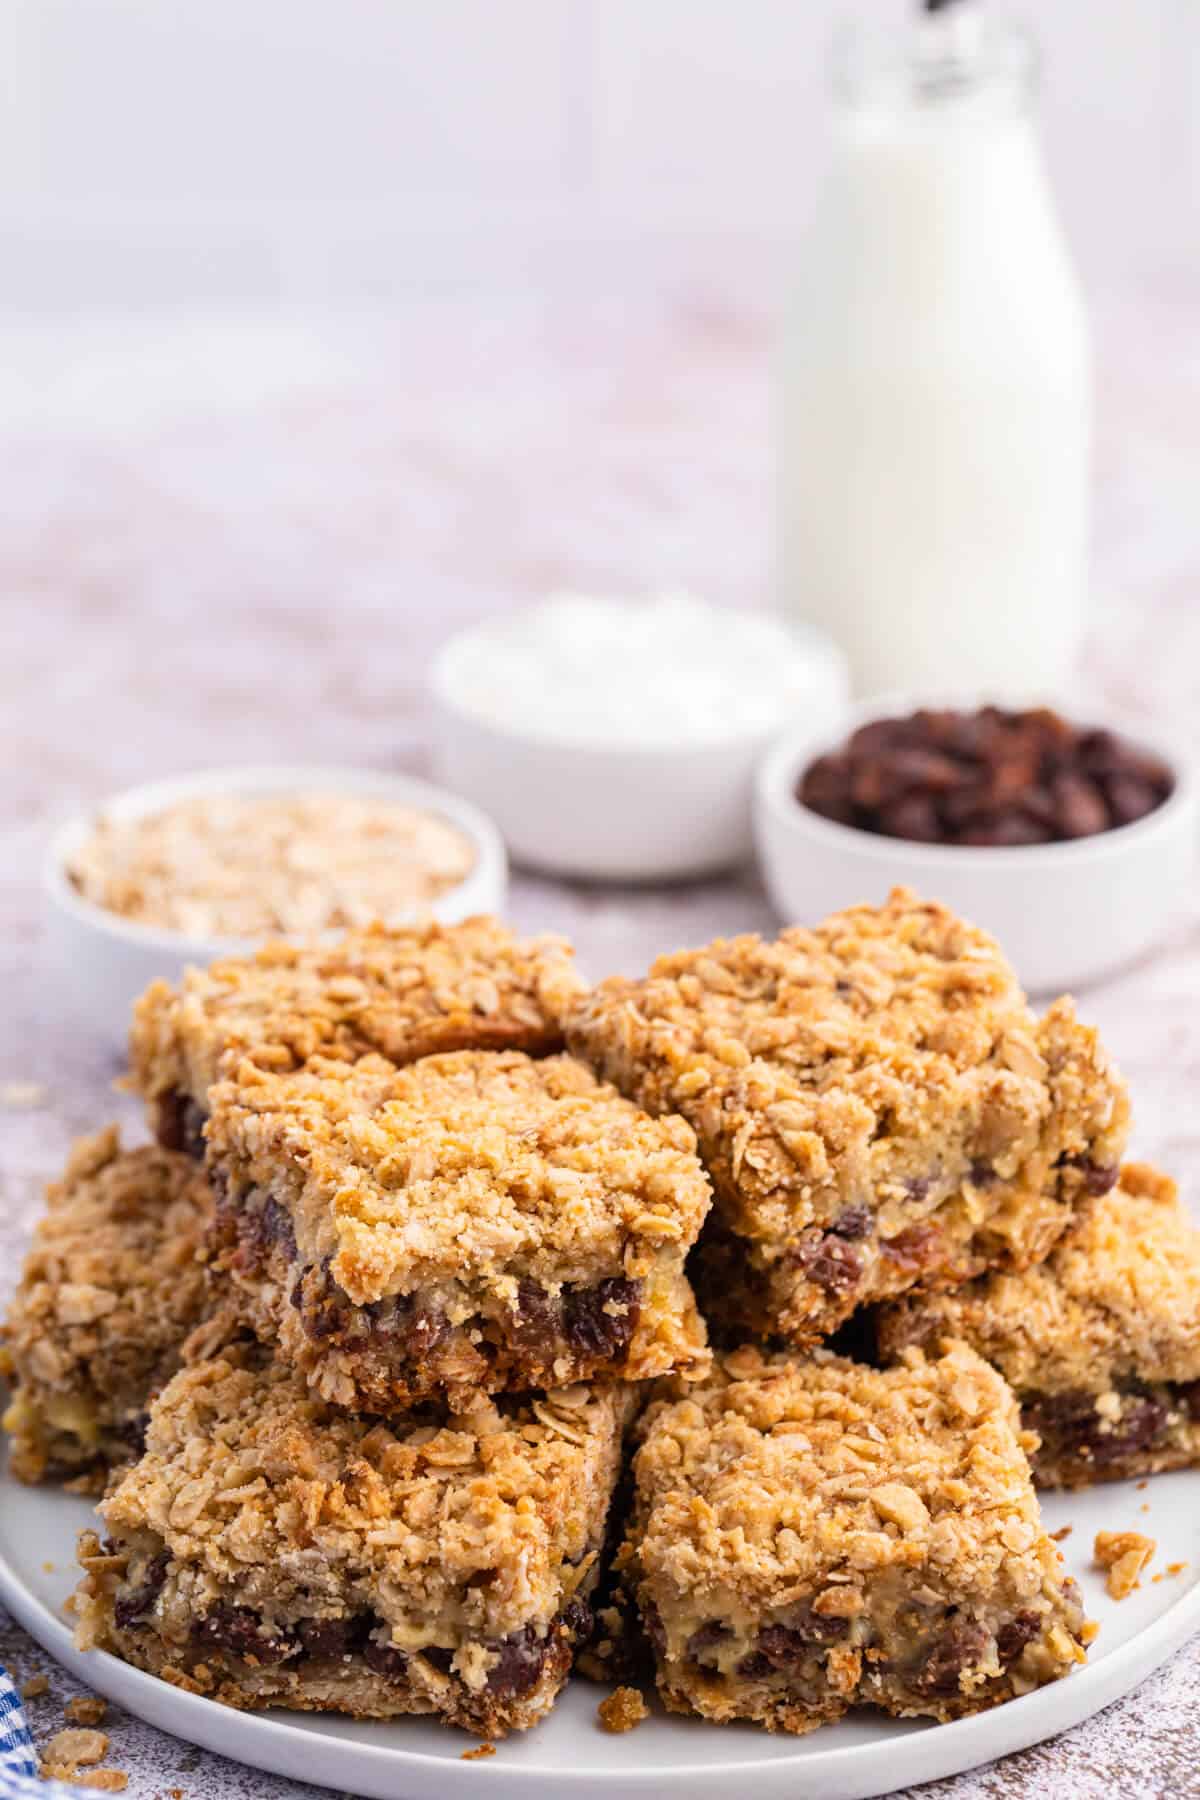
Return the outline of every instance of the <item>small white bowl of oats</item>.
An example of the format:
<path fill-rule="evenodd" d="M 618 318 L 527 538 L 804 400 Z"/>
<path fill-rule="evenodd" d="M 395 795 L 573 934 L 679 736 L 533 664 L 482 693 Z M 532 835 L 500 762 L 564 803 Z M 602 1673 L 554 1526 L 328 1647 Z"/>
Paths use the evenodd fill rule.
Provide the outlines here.
<path fill-rule="evenodd" d="M 392 926 L 431 917 L 445 923 L 504 908 L 508 868 L 502 839 L 487 815 L 449 791 L 414 777 L 348 768 L 288 765 L 215 770 L 163 780 L 124 791 L 58 829 L 48 847 L 43 870 L 50 966 L 63 988 L 64 1008 L 98 1036 L 124 1042 L 132 1002 L 154 978 L 178 979 L 185 967 L 248 953 L 272 938 L 312 939 L 378 920 Z"/>

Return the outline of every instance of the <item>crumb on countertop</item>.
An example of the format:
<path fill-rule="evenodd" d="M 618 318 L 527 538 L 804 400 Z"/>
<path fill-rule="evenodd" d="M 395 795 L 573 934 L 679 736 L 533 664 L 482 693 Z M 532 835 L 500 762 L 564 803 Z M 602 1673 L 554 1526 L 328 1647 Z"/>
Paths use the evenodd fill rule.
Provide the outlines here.
<path fill-rule="evenodd" d="M 104 1699 L 96 1695 L 84 1694 L 72 1698 L 65 1707 L 65 1714 L 72 1724 L 89 1727 L 99 1726 L 104 1720 L 107 1712 L 107 1704 Z"/>
<path fill-rule="evenodd" d="M 1118 1600 L 1123 1599 L 1138 1586 L 1138 1578 L 1156 1550 L 1156 1541 L 1134 1531 L 1118 1532 L 1101 1531 L 1096 1534 L 1094 1545 L 1094 1557 L 1097 1564 L 1108 1571 L 1107 1589 L 1111 1597 Z"/>
<path fill-rule="evenodd" d="M 22 1700 L 28 1701 L 45 1695 L 49 1688 L 49 1679 L 45 1673 L 38 1673 L 27 1679 L 21 1687 L 20 1692 Z"/>
<path fill-rule="evenodd" d="M 42 1762 L 63 1765 L 96 1764 L 102 1760 L 109 1746 L 109 1736 L 100 1730 L 69 1727 L 59 1731 L 47 1743 L 42 1754 Z"/>
<path fill-rule="evenodd" d="M 484 1742 L 462 1752 L 461 1759 L 470 1761 L 483 1759 L 496 1755 L 495 1745 L 490 1742 Z"/>
<path fill-rule="evenodd" d="M 51 1778 L 68 1780 L 77 1786 L 112 1792 L 123 1792 L 128 1784 L 128 1774 L 124 1771 L 113 1768 L 90 1768 L 85 1770 L 72 1769 L 64 1776 L 56 1774 Z"/>
<path fill-rule="evenodd" d="M 0 1085 L 0 1103 L 12 1110 L 32 1110 L 43 1104 L 47 1097 L 47 1090 L 38 1082 L 19 1080 L 9 1080 Z"/>
<path fill-rule="evenodd" d="M 632 1730 L 649 1716 L 649 1709 L 642 1694 L 638 1689 L 628 1686 L 618 1686 L 607 1698 L 600 1702 L 597 1710 L 599 1721 L 606 1732 L 617 1734 Z"/>

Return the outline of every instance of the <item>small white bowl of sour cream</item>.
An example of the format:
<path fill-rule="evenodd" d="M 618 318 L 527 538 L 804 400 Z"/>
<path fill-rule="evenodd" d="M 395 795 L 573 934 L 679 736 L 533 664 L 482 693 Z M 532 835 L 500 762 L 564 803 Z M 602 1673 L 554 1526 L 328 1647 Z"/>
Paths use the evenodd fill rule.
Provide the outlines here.
<path fill-rule="evenodd" d="M 578 879 L 638 883 L 704 876 L 750 859 L 753 772 L 766 746 L 787 718 L 804 717 L 813 729 L 837 718 L 845 702 L 847 679 L 843 657 L 824 636 L 768 615 L 711 606 L 678 594 L 638 603 L 571 595 L 556 598 L 458 635 L 444 646 L 432 667 L 436 773 L 495 818 L 516 861 L 535 869 Z"/>

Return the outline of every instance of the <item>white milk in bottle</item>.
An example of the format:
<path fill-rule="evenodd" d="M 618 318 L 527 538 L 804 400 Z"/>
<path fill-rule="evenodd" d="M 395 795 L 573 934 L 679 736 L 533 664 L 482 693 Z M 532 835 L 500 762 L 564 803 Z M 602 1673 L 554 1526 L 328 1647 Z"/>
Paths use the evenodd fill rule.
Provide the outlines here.
<path fill-rule="evenodd" d="M 783 609 L 824 626 L 847 650 L 858 690 L 975 686 L 998 693 L 1054 688 L 1070 671 L 1081 633 L 1085 572 L 1090 426 L 1090 359 L 1083 305 L 1051 203 L 1031 114 L 1033 67 L 1028 40 L 993 17 L 982 0 L 934 1 L 896 40 L 847 39 L 838 62 L 838 103 L 832 163 L 785 323 L 778 400 L 778 586 Z"/>

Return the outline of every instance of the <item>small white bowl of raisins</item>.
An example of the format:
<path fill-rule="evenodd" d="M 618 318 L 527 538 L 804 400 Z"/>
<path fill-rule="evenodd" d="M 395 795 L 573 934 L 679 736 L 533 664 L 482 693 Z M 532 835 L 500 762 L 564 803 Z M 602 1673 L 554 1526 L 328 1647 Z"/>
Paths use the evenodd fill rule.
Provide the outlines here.
<path fill-rule="evenodd" d="M 757 847 L 772 903 L 785 921 L 809 922 L 846 905 L 879 899 L 897 882 L 944 903 L 998 937 L 1026 987 L 1036 991 L 1085 986 L 1135 961 L 1164 937 L 1190 887 L 1196 860 L 1196 798 L 1192 763 L 1160 733 L 1085 703 L 1057 706 L 896 695 L 879 697 L 851 709 L 834 729 L 792 732 L 769 752 L 759 770 L 755 802 Z"/>

